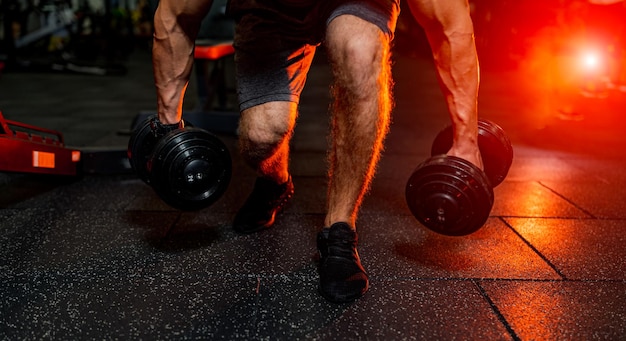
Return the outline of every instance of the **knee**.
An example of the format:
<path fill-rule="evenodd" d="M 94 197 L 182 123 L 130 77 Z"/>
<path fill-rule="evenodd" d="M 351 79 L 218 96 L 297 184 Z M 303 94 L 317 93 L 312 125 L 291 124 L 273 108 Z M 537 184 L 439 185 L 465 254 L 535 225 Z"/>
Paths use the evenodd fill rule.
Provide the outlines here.
<path fill-rule="evenodd" d="M 363 32 L 358 34 L 351 39 L 347 39 L 338 47 L 341 57 L 348 63 L 354 66 L 355 70 L 362 67 L 371 68 L 378 68 L 382 60 L 383 49 L 386 43 L 381 38 L 379 34 L 375 34 Z"/>
<path fill-rule="evenodd" d="M 332 49 L 334 56 L 333 58 L 338 68 L 350 70 L 352 75 L 359 75 L 370 74 L 380 69 L 382 61 L 382 53 L 383 45 L 376 35 L 368 34 L 362 34 L 352 39 L 346 39 L 339 44 L 335 44 Z"/>
<path fill-rule="evenodd" d="M 239 141 L 242 154 L 250 163 L 255 164 L 264 160 L 272 156 L 289 137 L 292 131 L 295 120 L 295 115 L 290 112 L 269 110 L 265 110 L 261 108 L 252 108 L 242 113 L 239 128 Z"/>
<path fill-rule="evenodd" d="M 250 148 L 257 148 L 265 146 L 271 146 L 279 144 L 282 141 L 288 136 L 289 132 L 287 125 L 274 122 L 268 122 L 253 118 L 249 119 L 241 119 L 239 130 L 239 139 L 241 142 L 243 147 Z"/>
<path fill-rule="evenodd" d="M 250 108 L 242 112 L 240 122 L 239 129 L 240 139 L 245 141 L 252 146 L 257 145 L 271 145 L 278 144 L 288 136 L 295 122 L 295 113 L 296 107 L 288 102 L 279 102 L 277 103 L 269 103 Z"/>
<path fill-rule="evenodd" d="M 387 37 L 377 28 L 374 29 L 354 31 L 353 34 L 345 34 L 332 37 L 328 39 L 329 44 L 328 48 L 331 61 L 333 65 L 333 71 L 336 81 L 348 90 L 352 89 L 356 93 L 360 93 L 364 95 L 363 91 L 376 88 L 374 85 L 378 82 L 387 62 L 389 43 Z"/>
<path fill-rule="evenodd" d="M 267 125 L 258 125 L 250 124 L 247 129 L 240 129 L 239 144 L 241 154 L 245 161 L 252 167 L 256 169 L 264 162 L 272 158 L 280 149 L 287 136 L 289 135 L 287 130 L 280 127 L 267 127 Z"/>

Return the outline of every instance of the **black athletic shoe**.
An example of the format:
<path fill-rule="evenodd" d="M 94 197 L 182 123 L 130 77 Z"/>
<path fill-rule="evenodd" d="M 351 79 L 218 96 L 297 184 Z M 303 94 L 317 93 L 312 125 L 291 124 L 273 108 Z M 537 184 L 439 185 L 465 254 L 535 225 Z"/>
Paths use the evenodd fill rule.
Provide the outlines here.
<path fill-rule="evenodd" d="M 368 289 L 368 277 L 364 269 L 361 264 L 358 253 L 356 248 L 358 239 L 356 231 L 352 230 L 348 224 L 340 222 L 334 224 L 329 228 L 325 228 L 318 234 L 317 241 L 317 245 L 320 256 L 320 263 L 319 267 L 320 277 L 320 283 L 319 290 L 322 296 L 331 302 L 340 303 L 350 302 L 362 296 Z"/>
<path fill-rule="evenodd" d="M 277 184 L 268 179 L 257 178 L 252 192 L 244 204 L 240 209 L 236 215 L 233 223 L 233 227 L 236 232 L 247 234 L 257 232 L 270 227 L 274 224 L 276 215 L 282 211 L 294 192 L 294 187 L 291 178 L 284 184 Z"/>

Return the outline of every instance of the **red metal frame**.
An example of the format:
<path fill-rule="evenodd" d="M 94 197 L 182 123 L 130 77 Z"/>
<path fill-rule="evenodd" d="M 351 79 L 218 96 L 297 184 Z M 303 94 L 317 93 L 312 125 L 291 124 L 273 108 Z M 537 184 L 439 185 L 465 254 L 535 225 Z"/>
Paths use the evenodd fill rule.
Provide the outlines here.
<path fill-rule="evenodd" d="M 217 60 L 226 56 L 231 55 L 235 52 L 234 47 L 232 41 L 220 41 L 202 40 L 198 40 L 194 49 L 194 58 L 198 59 Z"/>
<path fill-rule="evenodd" d="M 78 166 L 81 156 L 81 151 L 65 147 L 63 136 L 60 132 L 10 120 L 5 119 L 0 110 L 0 126 L 2 130 L 0 134 L 0 171 L 10 172 L 67 175 L 75 176 L 78 172 Z"/>

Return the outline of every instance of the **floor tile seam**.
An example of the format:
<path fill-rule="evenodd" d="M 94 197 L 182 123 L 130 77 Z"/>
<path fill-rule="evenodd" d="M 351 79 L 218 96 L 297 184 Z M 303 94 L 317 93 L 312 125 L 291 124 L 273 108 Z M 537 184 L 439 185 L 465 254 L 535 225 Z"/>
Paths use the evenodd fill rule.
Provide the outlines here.
<path fill-rule="evenodd" d="M 528 216 L 506 215 L 490 215 L 490 218 L 515 219 L 535 219 L 558 220 L 563 220 L 586 221 L 626 221 L 626 218 L 605 217 L 601 216 L 587 217 L 558 216 Z"/>
<path fill-rule="evenodd" d="M 626 284 L 626 279 L 621 280 L 617 279 L 575 279 L 521 278 L 489 277 L 430 277 L 408 276 L 395 276 L 375 275 L 369 273 L 370 281 L 377 282 L 428 282 L 433 283 L 456 282 L 523 283 L 542 283 L 565 284 Z M 252 280 L 264 280 L 283 281 L 300 280 L 313 281 L 319 278 L 319 274 L 289 273 L 253 273 L 249 272 L 241 273 L 225 273 L 206 271 L 195 270 L 191 271 L 186 271 L 174 277 L 172 273 L 160 273 L 165 277 L 187 278 L 196 277 L 207 279 Z M 31 271 L 20 271 L 19 273 L 3 272 L 0 276 L 0 280 L 14 280 L 20 278 L 25 278 L 55 276 L 66 278 L 69 272 L 78 277 L 89 279 L 95 275 L 112 276 L 109 270 L 99 268 L 93 268 L 76 270 L 72 269 L 34 269 Z M 120 277 L 147 277 L 147 275 L 142 275 L 128 274 Z"/>
<path fill-rule="evenodd" d="M 530 283 L 556 283 L 560 284 L 571 283 L 580 283 L 584 284 L 588 283 L 609 284 L 626 284 L 626 279 L 622 280 L 614 279 L 572 279 L 526 278 L 470 277 L 427 277 L 374 275 L 369 273 L 369 280 L 377 282 L 471 282 L 475 281 L 482 282 L 507 282 Z M 298 279 L 315 280 L 319 277 L 317 273 L 313 275 L 309 274 L 270 273 L 246 273 L 234 274 L 232 273 L 222 274 L 214 272 L 210 273 L 205 273 L 201 271 L 192 271 L 191 274 L 204 274 L 205 277 L 216 278 L 252 279 L 279 280 L 289 280 Z"/>
<path fill-rule="evenodd" d="M 495 219 L 499 218 L 504 219 L 540 219 L 563 220 L 588 221 L 626 221 L 626 218 L 604 217 L 600 216 L 594 217 L 584 217 L 562 216 L 538 216 L 516 215 L 507 215 L 500 214 L 496 215 L 489 215 L 489 218 L 493 218 Z M 361 210 L 360 216 L 371 215 L 403 217 L 414 217 L 414 215 L 407 211 L 406 213 L 399 212 L 390 214 L 388 213 L 381 214 L 381 212 L 377 211 L 368 211 L 366 207 Z M 289 213 L 288 212 L 282 214 L 294 214 L 293 212 Z M 322 211 L 318 214 L 324 214 Z"/>
<path fill-rule="evenodd" d="M 90 212 L 113 213 L 167 213 L 171 214 L 174 213 L 178 213 L 179 211 L 173 209 L 171 210 L 142 210 L 136 209 L 114 208 L 92 208 L 94 209 L 72 208 L 68 209 L 60 207 L 32 206 L 19 206 L 17 207 L 0 207 L 0 212 L 4 210 L 10 211 L 14 211 L 19 212 L 31 210 L 39 210 L 59 212 L 67 213 Z"/>
<path fill-rule="evenodd" d="M 514 329 L 501 311 L 496 304 L 491 298 L 488 294 L 486 290 L 481 286 L 479 282 L 475 281 L 472 281 L 475 287 L 489 306 L 493 312 L 496 316 L 498 320 L 505 328 L 513 340 L 518 341 L 522 339 L 517 335 Z"/>
<path fill-rule="evenodd" d="M 563 283 L 567 282 L 594 283 L 626 283 L 626 280 L 605 279 L 601 280 L 562 279 L 542 278 L 534 278 L 490 277 L 432 277 L 424 276 L 426 277 L 412 276 L 392 276 L 376 275 L 369 273 L 370 280 L 381 281 L 379 282 L 392 281 L 407 281 L 411 282 L 415 281 L 417 282 L 421 281 L 426 282 L 465 282 L 478 281 L 501 282 L 526 282 L 549 283 Z"/>
<path fill-rule="evenodd" d="M 517 278 L 495 277 L 428 277 L 406 276 L 395 276 L 375 275 L 370 272 L 368 275 L 370 281 L 381 282 L 472 282 L 476 281 L 481 282 L 505 282 L 528 283 L 545 283 L 568 284 L 574 283 L 589 284 L 626 284 L 626 279 L 561 279 L 539 278 Z M 319 277 L 317 273 L 313 274 L 266 273 L 246 273 L 236 274 L 230 273 L 226 274 L 214 273 L 209 273 L 204 275 L 213 278 L 229 278 L 279 280 L 292 280 L 296 279 L 315 280 Z M 193 271 L 194 274 L 202 274 L 202 271 Z"/>
<path fill-rule="evenodd" d="M 555 264 L 554 264 L 542 253 L 528 240 L 523 236 L 510 224 L 503 218 L 498 219 L 506 226 L 516 235 L 521 239 L 524 244 L 525 244 L 536 254 L 559 276 L 563 279 L 567 279 L 567 277 L 557 268 Z"/>
<path fill-rule="evenodd" d="M 552 216 L 509 215 L 501 215 L 490 215 L 489 218 L 516 219 L 539 219 L 562 220 L 591 221 L 626 221 L 626 218 L 605 217 L 601 216 L 593 217 Z M 94 211 L 103 212 L 117 212 L 140 213 L 177 213 L 181 211 L 173 209 L 161 209 L 163 210 L 155 209 L 71 209 L 69 210 L 63 210 L 69 212 L 73 211 L 84 212 Z M 324 215 L 324 211 L 298 210 L 287 210 L 280 215 L 282 216 L 311 215 Z M 404 217 L 413 217 L 412 213 L 404 213 L 382 214 L 377 211 L 370 211 L 365 208 L 361 210 L 360 216 L 371 215 L 378 215 Z M 0 211 L 4 209 L 11 210 L 44 209 L 40 207 L 26 207 L 20 208 L 6 207 L 4 208 L 0 207 Z M 224 214 L 233 214 L 237 212 L 237 209 L 231 210 L 220 210 L 215 213 Z M 186 214 L 195 214 L 192 212 L 182 212 Z"/>
<path fill-rule="evenodd" d="M 30 207 L 0 207 L 0 212 L 6 211 L 8 213 L 14 214 L 25 211 L 32 210 L 56 211 L 66 213 L 90 212 L 113 213 L 139 213 L 162 214 L 193 215 L 202 215 L 200 211 L 193 212 L 176 210 L 177 209 L 145 209 L 147 210 L 139 209 L 82 209 L 72 208 L 68 209 L 52 207 L 41 207 L 34 206 Z M 290 212 L 285 212 L 281 213 L 281 217 L 288 216 L 299 216 L 304 215 L 317 216 L 324 215 L 324 212 L 296 211 L 292 211 Z M 228 215 L 236 213 L 236 209 L 232 211 L 228 210 L 221 210 L 213 213 L 215 214 Z"/>
<path fill-rule="evenodd" d="M 561 198 L 569 203 L 584 213 L 593 218 L 597 218 L 596 216 L 565 196 L 558 192 L 554 189 L 550 187 L 543 182 L 538 180 L 538 184 L 543 187 L 550 191 Z"/>
<path fill-rule="evenodd" d="M 178 275 L 174 276 L 175 273 L 162 272 L 158 275 L 169 278 L 189 278 L 241 280 L 280 280 L 284 281 L 299 280 L 313 281 L 318 279 L 318 275 L 274 273 L 228 273 L 208 272 L 197 270 L 192 271 L 187 271 Z M 94 276 L 106 276 L 111 277 L 111 272 L 106 269 L 99 268 L 68 269 L 34 269 L 30 271 L 21 271 L 18 273 L 3 272 L 0 276 L 0 280 L 4 281 L 25 278 L 36 278 L 55 277 L 68 278 L 68 274 L 72 274 L 72 278 L 93 279 Z M 118 278 L 125 278 L 156 277 L 153 275 L 124 274 L 120 273 Z"/>
<path fill-rule="evenodd" d="M 119 210 L 115 209 L 117 210 L 92 210 L 95 211 L 101 211 L 105 212 L 108 211 L 112 212 L 116 212 L 120 211 L 128 213 L 177 213 L 182 212 L 174 209 L 160 209 L 162 210 L 156 209 L 144 209 L 146 210 L 140 209 L 125 209 Z"/>
<path fill-rule="evenodd" d="M 319 278 L 317 275 L 310 275 L 299 273 L 253 273 L 249 272 L 241 273 L 232 273 L 206 272 L 197 270 L 184 273 L 187 275 L 191 274 L 196 275 L 201 275 L 205 278 L 216 279 L 237 279 L 244 280 L 242 279 L 259 280 L 283 280 L 287 281 L 292 280 L 311 280 Z"/>
<path fill-rule="evenodd" d="M 569 278 L 563 279 L 533 279 L 511 278 L 471 278 L 474 280 L 485 282 L 526 282 L 549 283 L 596 283 L 619 284 L 626 284 L 626 279 L 573 279 Z"/>

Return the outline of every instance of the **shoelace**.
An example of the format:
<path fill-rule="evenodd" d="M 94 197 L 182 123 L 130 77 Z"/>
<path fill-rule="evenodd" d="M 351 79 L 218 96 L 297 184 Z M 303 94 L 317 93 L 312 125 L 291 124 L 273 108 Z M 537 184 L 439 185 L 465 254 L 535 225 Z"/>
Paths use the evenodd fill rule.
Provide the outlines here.
<path fill-rule="evenodd" d="M 356 250 L 357 238 L 350 239 L 346 238 L 329 238 L 329 231 L 323 231 L 319 238 L 320 240 L 320 257 L 324 259 L 330 256 L 335 257 L 345 258 L 352 259 L 356 258 Z"/>

